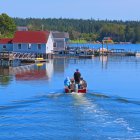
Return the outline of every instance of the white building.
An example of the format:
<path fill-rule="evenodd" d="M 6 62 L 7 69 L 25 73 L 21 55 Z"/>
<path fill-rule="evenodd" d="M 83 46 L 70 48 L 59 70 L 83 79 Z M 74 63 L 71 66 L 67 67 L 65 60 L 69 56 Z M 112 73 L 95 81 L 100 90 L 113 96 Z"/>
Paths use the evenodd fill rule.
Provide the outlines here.
<path fill-rule="evenodd" d="M 17 31 L 14 36 L 13 41 L 12 39 L 13 47 L 13 52 L 31 53 L 46 54 L 52 53 L 53 49 L 53 41 L 52 34 L 50 32 L 46 31 Z"/>
<path fill-rule="evenodd" d="M 53 51 L 53 47 L 54 43 L 52 35 L 52 33 L 47 31 L 16 31 L 13 39 L 0 39 L 0 52 L 10 51 L 12 52 L 25 53 L 29 53 L 40 54 L 44 56 L 44 57 L 48 55 L 46 54 L 51 54 Z"/>

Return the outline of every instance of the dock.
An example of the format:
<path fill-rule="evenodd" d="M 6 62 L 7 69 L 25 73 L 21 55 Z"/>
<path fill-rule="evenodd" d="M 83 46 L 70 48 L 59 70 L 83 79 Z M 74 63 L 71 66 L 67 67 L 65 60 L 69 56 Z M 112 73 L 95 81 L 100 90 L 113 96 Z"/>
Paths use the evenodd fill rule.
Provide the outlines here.
<path fill-rule="evenodd" d="M 87 59 L 91 59 L 97 56 L 130 56 L 140 56 L 140 52 L 137 52 L 127 51 L 123 49 L 111 49 L 109 50 L 105 48 L 92 49 L 88 48 L 72 48 L 70 49 L 62 51 L 64 52 L 60 52 L 54 53 L 54 52 L 49 54 L 45 54 L 29 53 L 13 52 L 9 52 L 3 51 L 5 52 L 0 52 L 0 65 L 2 65 L 6 62 L 8 65 L 12 64 L 14 60 L 17 60 L 21 62 L 22 63 L 40 63 L 45 62 L 49 59 L 56 58 L 74 58 Z"/>
<path fill-rule="evenodd" d="M 53 55 L 51 54 L 44 54 L 46 55 L 42 54 L 28 53 L 11 52 L 10 52 L 0 52 L 0 62 L 1 66 L 6 60 L 8 64 L 11 64 L 14 60 L 18 60 L 22 62 L 23 63 L 37 63 L 46 62 L 48 58 L 49 59 L 53 58 Z"/>

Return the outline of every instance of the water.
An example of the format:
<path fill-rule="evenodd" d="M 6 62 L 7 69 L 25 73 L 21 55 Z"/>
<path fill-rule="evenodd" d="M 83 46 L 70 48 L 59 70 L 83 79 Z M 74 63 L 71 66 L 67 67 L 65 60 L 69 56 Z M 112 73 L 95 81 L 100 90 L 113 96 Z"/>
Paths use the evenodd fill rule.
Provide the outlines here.
<path fill-rule="evenodd" d="M 140 52 L 140 44 L 126 44 L 128 45 L 124 44 L 108 44 L 108 48 L 109 50 L 114 49 L 124 49 L 126 51 L 136 52 Z M 102 44 L 69 44 L 70 47 L 88 47 L 92 49 L 93 48 L 94 49 L 98 49 L 102 47 Z M 106 44 L 104 44 L 104 47 L 107 48 Z"/>
<path fill-rule="evenodd" d="M 27 140 L 47 140 L 45 139 L 54 140 L 60 139 L 71 140 L 84 140 L 82 139 L 90 140 L 94 139 L 101 140 L 136 140 L 140 139 L 140 93 L 139 95 L 140 87 L 139 85 L 140 81 L 140 57 L 97 57 L 93 59 L 62 59 L 64 58 L 51 60 L 46 63 L 16 67 L 0 67 L 0 140 L 20 140 L 18 139 Z M 78 67 L 82 75 L 88 84 L 88 93 L 85 95 L 69 94 L 65 94 L 63 90 L 63 81 L 66 76 L 72 76 L 76 68 Z"/>

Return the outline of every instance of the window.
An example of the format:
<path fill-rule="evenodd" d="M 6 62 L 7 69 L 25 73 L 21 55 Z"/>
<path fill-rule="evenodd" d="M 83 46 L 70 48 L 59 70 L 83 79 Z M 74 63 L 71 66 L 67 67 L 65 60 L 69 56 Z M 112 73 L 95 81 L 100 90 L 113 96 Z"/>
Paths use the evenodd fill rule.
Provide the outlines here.
<path fill-rule="evenodd" d="M 18 44 L 18 49 L 21 49 L 21 44 Z"/>
<path fill-rule="evenodd" d="M 3 45 L 3 49 L 6 49 L 6 45 Z"/>
<path fill-rule="evenodd" d="M 38 44 L 38 49 L 41 50 L 41 44 Z"/>
<path fill-rule="evenodd" d="M 28 44 L 28 49 L 31 49 L 31 44 Z"/>
<path fill-rule="evenodd" d="M 56 47 L 56 42 L 54 42 L 53 45 L 53 47 Z"/>

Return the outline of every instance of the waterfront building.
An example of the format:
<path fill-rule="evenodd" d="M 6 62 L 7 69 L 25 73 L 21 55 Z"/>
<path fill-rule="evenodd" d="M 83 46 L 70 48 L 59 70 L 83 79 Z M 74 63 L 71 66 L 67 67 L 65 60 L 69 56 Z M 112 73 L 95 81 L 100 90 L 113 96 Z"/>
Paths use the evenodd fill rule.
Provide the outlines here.
<path fill-rule="evenodd" d="M 30 53 L 47 54 L 52 53 L 53 49 L 53 40 L 51 32 L 45 31 L 17 31 L 14 36 L 13 41 L 12 39 L 13 46 L 13 50 L 14 52 L 29 53 Z"/>
<path fill-rule="evenodd" d="M 8 38 L 0 39 L 0 52 L 9 51 L 24 53 L 31 53 L 46 54 L 51 53 L 54 51 L 65 51 L 67 47 L 67 44 L 69 40 L 69 34 L 65 32 L 51 31 L 53 32 L 45 31 L 27 31 L 25 27 L 23 28 L 19 27 L 18 29 L 21 31 L 16 31 L 13 38 Z"/>
<path fill-rule="evenodd" d="M 64 52 L 66 50 L 68 41 L 69 41 L 69 34 L 66 32 L 64 32 L 52 31 L 52 35 L 54 40 L 54 52 Z"/>
<path fill-rule="evenodd" d="M 54 41 L 53 40 L 52 33 L 48 31 L 16 31 L 13 39 L 0 39 L 0 52 L 11 52 L 11 51 L 15 53 L 23 53 L 40 54 L 45 57 L 53 52 L 53 45 Z"/>

